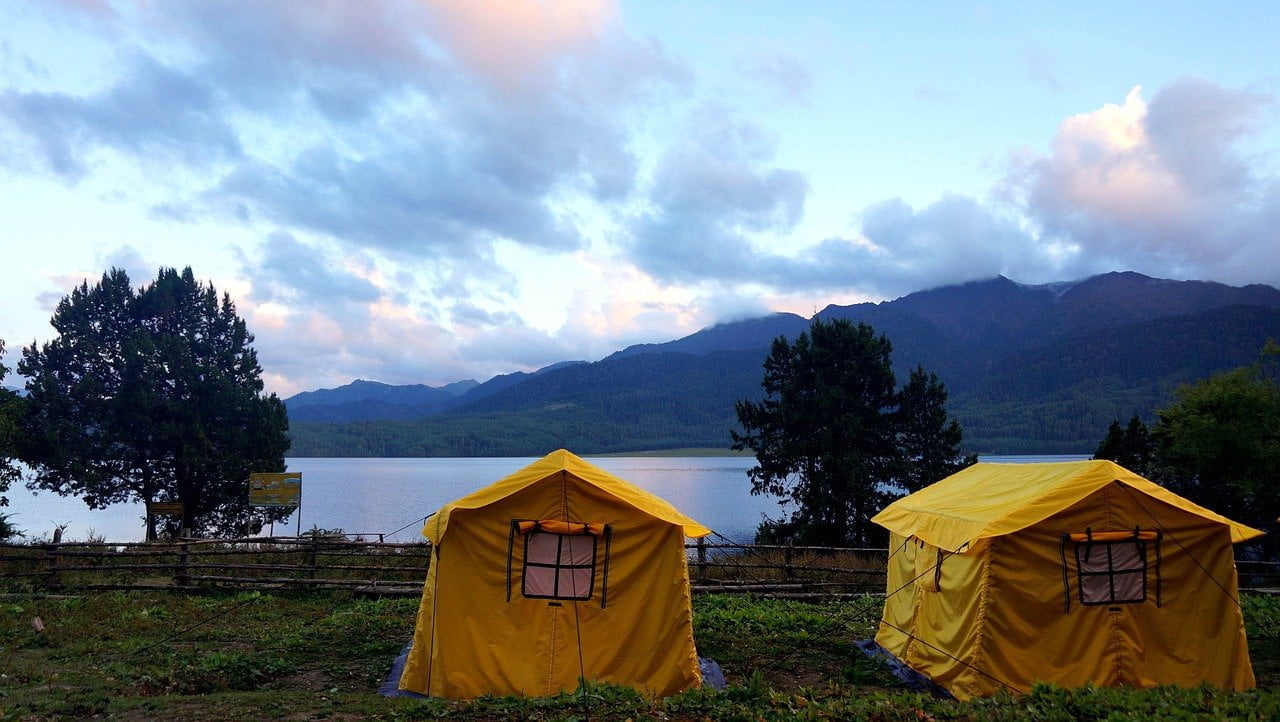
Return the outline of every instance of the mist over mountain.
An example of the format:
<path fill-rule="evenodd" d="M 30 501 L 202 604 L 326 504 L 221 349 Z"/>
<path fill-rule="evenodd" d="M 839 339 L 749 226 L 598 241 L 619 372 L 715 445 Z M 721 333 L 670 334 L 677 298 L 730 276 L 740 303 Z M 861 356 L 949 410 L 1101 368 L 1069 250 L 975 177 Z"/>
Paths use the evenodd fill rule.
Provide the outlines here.
<path fill-rule="evenodd" d="M 1072 282 L 1025 286 L 1003 277 L 920 291 L 890 301 L 826 307 L 816 317 L 868 323 L 892 340 L 894 369 L 901 380 L 918 364 L 939 375 L 949 389 L 951 409 L 964 426 L 968 448 L 993 453 L 1090 453 L 1112 419 L 1137 413 L 1149 419 L 1179 385 L 1252 361 L 1268 337 L 1280 338 L 1280 289 L 1261 285 L 1235 287 L 1207 281 L 1175 281 L 1118 271 Z M 338 389 L 307 392 L 288 399 L 296 455 L 532 455 L 562 445 L 585 453 L 698 446 L 728 446 L 735 400 L 758 397 L 762 362 L 774 337 L 794 338 L 810 324 L 804 317 L 782 313 L 715 325 L 670 342 L 631 346 L 597 362 L 557 364 L 535 372 L 503 375 L 481 384 L 469 381 L 443 387 L 393 386 L 360 380 Z"/>
<path fill-rule="evenodd" d="M 787 313 L 776 313 L 768 316 L 717 324 L 680 339 L 663 343 L 633 345 L 613 354 L 608 358 L 613 358 L 650 353 L 678 352 L 700 355 L 718 351 L 737 351 L 769 347 L 773 340 L 779 336 L 793 338 L 809 327 L 810 320 L 795 314 Z"/>

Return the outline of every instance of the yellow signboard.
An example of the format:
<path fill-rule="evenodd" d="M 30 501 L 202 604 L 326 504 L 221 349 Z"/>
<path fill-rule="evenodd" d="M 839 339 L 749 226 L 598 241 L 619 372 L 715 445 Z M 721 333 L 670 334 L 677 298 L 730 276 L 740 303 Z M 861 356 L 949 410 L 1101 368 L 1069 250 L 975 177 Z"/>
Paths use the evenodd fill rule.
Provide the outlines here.
<path fill-rule="evenodd" d="M 261 507 L 296 507 L 300 506 L 302 476 L 301 472 L 288 472 L 284 473 L 250 473 L 249 505 Z"/>
<path fill-rule="evenodd" d="M 151 502 L 146 505 L 148 515 L 168 515 L 179 516 L 183 514 L 183 502 Z"/>

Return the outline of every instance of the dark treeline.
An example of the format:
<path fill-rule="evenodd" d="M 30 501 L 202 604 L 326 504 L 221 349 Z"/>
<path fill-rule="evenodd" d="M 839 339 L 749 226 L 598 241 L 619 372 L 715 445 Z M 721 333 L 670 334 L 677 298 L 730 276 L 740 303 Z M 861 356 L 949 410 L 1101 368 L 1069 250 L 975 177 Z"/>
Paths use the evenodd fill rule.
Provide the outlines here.
<path fill-rule="evenodd" d="M 1280 512 L 1280 346 L 1270 340 L 1252 364 L 1213 375 L 1194 384 L 1182 386 L 1174 394 L 1174 402 L 1158 410 L 1150 427 L 1136 414 L 1123 427 L 1118 419 L 1113 421 L 1094 456 L 1112 460 L 1176 492 L 1229 517 L 1275 533 Z M 1273 555 L 1277 549 L 1274 533 L 1262 540 L 1263 548 Z"/>

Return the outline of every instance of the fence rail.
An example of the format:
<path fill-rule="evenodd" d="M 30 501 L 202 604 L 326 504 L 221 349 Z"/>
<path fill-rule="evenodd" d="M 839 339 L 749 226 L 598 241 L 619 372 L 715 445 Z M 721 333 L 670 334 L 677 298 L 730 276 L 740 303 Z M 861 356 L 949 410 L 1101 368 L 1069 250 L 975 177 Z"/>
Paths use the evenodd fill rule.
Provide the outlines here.
<path fill-rule="evenodd" d="M 149 543 L 67 542 L 24 544 L 0 543 L 0 590 L 50 593 L 102 589 L 158 589 L 187 590 L 214 588 L 249 590 L 341 588 L 378 596 L 418 595 L 432 559 L 430 542 L 395 543 L 343 537 L 306 536 L 229 539 L 186 539 Z M 800 599 L 882 593 L 886 585 L 887 549 L 712 543 L 701 540 L 685 545 L 693 592 L 745 592 Z M 1280 562 L 1238 560 L 1240 588 L 1280 594 Z"/>
<path fill-rule="evenodd" d="M 140 543 L 74 542 L 0 545 L 0 572 L 6 588 L 24 587 L 29 591 L 56 592 L 96 589 L 175 589 L 223 588 L 263 590 L 289 588 L 350 588 L 375 594 L 419 592 L 430 562 L 429 543 L 393 543 L 341 537 L 304 536 L 300 537 L 259 537 L 236 539 L 182 539 L 166 542 Z"/>

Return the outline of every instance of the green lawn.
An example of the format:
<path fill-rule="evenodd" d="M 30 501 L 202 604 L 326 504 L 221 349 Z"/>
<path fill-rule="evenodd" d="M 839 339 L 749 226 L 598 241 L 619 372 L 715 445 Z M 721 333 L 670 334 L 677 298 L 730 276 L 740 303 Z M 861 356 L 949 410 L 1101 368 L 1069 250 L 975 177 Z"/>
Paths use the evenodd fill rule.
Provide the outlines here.
<path fill-rule="evenodd" d="M 821 604 L 711 595 L 695 599 L 695 630 L 700 653 L 720 660 L 732 685 L 724 692 L 694 691 L 655 703 L 623 688 L 593 686 L 577 694 L 545 699 L 483 699 L 468 703 L 380 698 L 375 692 L 410 633 L 417 600 L 362 601 L 343 594 L 223 594 L 103 593 L 61 598 L 0 596 L 0 719 L 109 716 L 132 719 L 395 718 L 424 719 L 904 719 L 1097 719 L 1210 718 L 1269 719 L 1280 717 L 1278 654 L 1273 619 L 1280 619 L 1280 605 L 1273 599 L 1250 598 L 1245 602 L 1260 690 L 1236 694 L 1207 689 L 1114 690 L 1041 688 L 1022 698 L 1001 697 L 965 703 L 939 701 L 909 693 L 851 646 L 854 640 L 870 636 L 880 608 L 877 599 Z"/>

